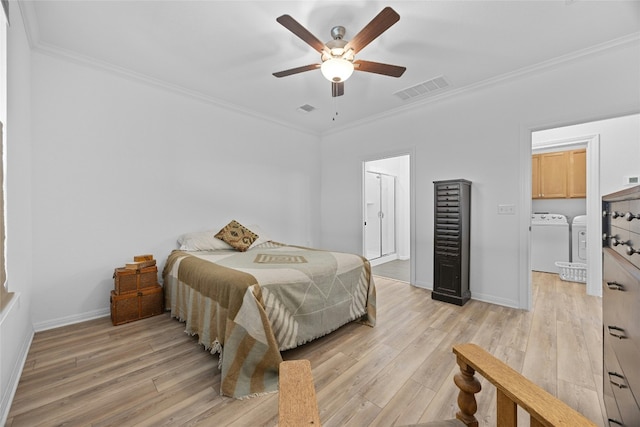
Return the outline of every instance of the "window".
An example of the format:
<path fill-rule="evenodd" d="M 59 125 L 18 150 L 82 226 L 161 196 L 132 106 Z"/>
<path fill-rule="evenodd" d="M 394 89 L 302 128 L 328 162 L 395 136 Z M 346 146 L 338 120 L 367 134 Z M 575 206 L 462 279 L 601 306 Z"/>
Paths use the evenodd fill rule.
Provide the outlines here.
<path fill-rule="evenodd" d="M 8 290 L 6 284 L 5 255 L 5 229 L 4 218 L 5 214 L 4 205 L 4 166 L 2 161 L 0 161 L 0 285 L 0 312 L 8 303 L 12 295 Z M 3 136 L 4 129 L 2 122 L 0 122 L 0 159 L 3 158 L 4 147 Z"/>
<path fill-rule="evenodd" d="M 1 0 L 5 21 L 0 17 L 0 100 L 1 106 L 0 113 L 0 312 L 5 308 L 13 295 L 8 290 L 6 281 L 5 250 L 5 219 L 4 196 L 4 123 L 6 119 L 7 92 L 6 89 L 7 64 L 7 33 L 6 29 L 9 21 L 9 7 L 8 0 Z"/>

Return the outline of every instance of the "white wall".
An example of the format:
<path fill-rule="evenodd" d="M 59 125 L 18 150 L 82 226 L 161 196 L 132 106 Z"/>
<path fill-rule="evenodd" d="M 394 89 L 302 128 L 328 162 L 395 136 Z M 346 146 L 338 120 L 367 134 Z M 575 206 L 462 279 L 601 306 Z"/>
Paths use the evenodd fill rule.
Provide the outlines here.
<path fill-rule="evenodd" d="M 431 289 L 433 273 L 433 181 L 454 178 L 464 178 L 472 181 L 471 266 L 471 291 L 472 297 L 511 306 L 522 306 L 521 294 L 526 271 L 520 264 L 519 251 L 528 250 L 521 236 L 521 215 L 529 216 L 530 207 L 520 193 L 524 175 L 530 174 L 530 170 L 521 171 L 521 160 L 530 154 L 530 138 L 522 139 L 527 130 L 552 124 L 581 122 L 639 110 L 640 62 L 638 43 L 634 42 L 614 49 L 553 66 L 540 72 L 440 100 L 383 120 L 379 119 L 324 137 L 322 144 L 322 246 L 348 251 L 358 251 L 362 236 L 360 224 L 361 160 L 389 151 L 389 140 L 401 147 L 415 147 L 416 249 L 412 256 L 416 261 L 416 284 Z M 497 204 L 516 204 L 516 215 L 497 215 Z"/>
<path fill-rule="evenodd" d="M 6 204 L 7 250 L 6 254 L 8 287 L 15 295 L 9 311 L 0 323 L 0 425 L 4 424 L 33 333 L 31 318 L 32 278 L 31 189 L 31 157 L 30 109 L 31 103 L 30 80 L 30 52 L 18 6 L 15 2 L 10 2 L 11 24 L 8 30 L 8 80 L 7 95 L 8 99 L 7 124 L 5 136 L 7 161 L 6 168 Z"/>
<path fill-rule="evenodd" d="M 139 253 L 153 253 L 158 260 L 161 268 L 169 252 L 176 247 L 176 237 L 185 232 L 221 228 L 233 218 L 246 225 L 257 223 L 277 240 L 295 244 L 314 245 L 318 239 L 318 138 L 179 94 L 91 67 L 36 53 L 33 57 L 33 245 L 34 273 L 33 320 L 37 330 L 108 313 L 113 270 Z"/>

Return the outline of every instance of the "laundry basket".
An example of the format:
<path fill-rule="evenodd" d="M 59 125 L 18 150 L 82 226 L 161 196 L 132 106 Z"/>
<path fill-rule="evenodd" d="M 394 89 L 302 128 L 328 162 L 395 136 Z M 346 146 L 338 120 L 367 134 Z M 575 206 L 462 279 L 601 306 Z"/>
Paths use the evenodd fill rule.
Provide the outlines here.
<path fill-rule="evenodd" d="M 562 280 L 567 281 L 571 281 L 575 282 L 586 283 L 586 269 L 587 265 L 583 263 L 567 262 L 555 262 L 555 264 L 560 270 L 559 275 Z"/>

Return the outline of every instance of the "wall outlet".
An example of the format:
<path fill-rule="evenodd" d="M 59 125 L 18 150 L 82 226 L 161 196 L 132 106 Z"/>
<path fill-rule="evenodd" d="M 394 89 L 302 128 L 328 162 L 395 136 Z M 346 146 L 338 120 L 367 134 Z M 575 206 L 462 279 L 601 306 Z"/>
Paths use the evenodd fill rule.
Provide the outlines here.
<path fill-rule="evenodd" d="M 498 214 L 503 215 L 514 215 L 515 213 L 515 205 L 511 204 L 499 204 L 498 207 Z"/>

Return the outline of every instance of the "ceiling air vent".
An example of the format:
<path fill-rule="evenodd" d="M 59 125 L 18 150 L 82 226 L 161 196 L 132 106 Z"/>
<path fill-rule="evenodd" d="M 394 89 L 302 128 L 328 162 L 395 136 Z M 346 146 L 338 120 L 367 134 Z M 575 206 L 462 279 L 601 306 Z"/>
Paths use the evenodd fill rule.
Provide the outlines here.
<path fill-rule="evenodd" d="M 304 113 L 309 113 L 315 110 L 316 108 L 308 104 L 305 104 L 297 108 L 298 111 Z"/>
<path fill-rule="evenodd" d="M 439 76 L 416 85 L 394 93 L 398 97 L 403 100 L 407 100 L 412 98 L 439 93 L 451 85 L 449 83 L 444 76 Z"/>

